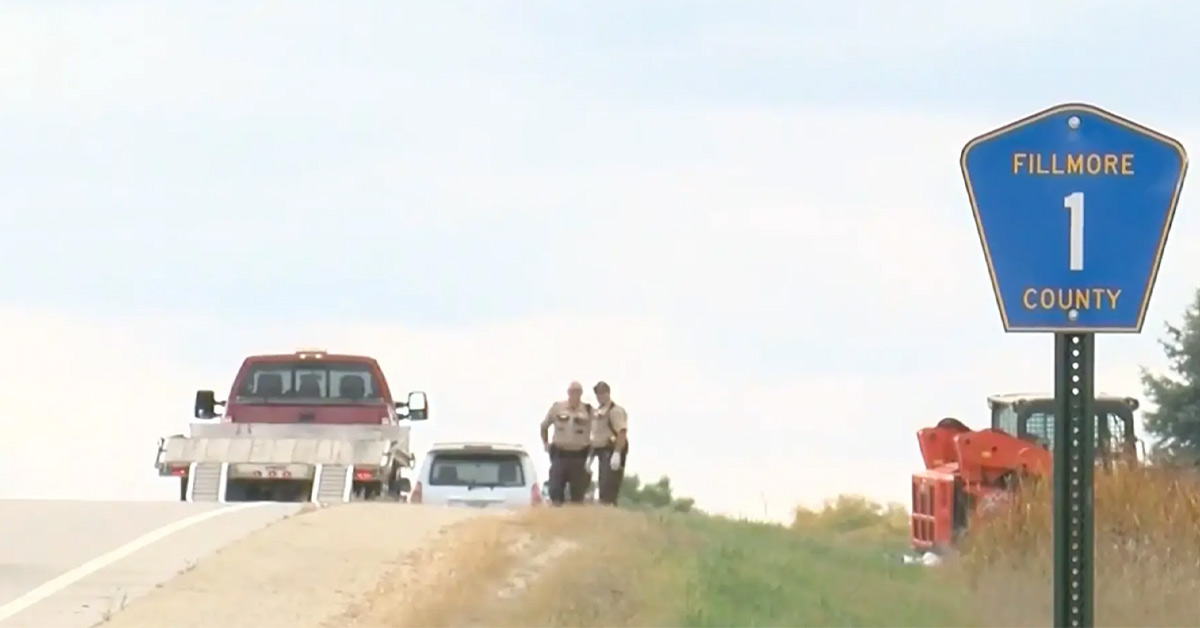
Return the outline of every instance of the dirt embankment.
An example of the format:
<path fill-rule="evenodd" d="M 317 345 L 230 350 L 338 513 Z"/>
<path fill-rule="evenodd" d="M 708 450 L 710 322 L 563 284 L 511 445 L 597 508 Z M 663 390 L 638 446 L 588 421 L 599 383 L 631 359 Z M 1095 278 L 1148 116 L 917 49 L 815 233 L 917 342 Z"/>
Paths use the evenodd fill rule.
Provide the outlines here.
<path fill-rule="evenodd" d="M 978 607 L 962 577 L 940 578 L 958 572 L 912 568 L 888 557 L 884 546 L 765 524 L 711 517 L 593 507 L 539 508 L 505 513 L 389 504 L 353 504 L 310 512 L 261 530 L 219 552 L 115 616 L 108 627 L 148 628 L 166 625 L 199 628 L 220 625 L 234 627 L 345 628 L 545 626 L 932 625 L 978 625 L 969 609 Z"/>
<path fill-rule="evenodd" d="M 603 508 L 536 509 L 504 514 L 468 510 L 374 504 L 355 504 L 307 512 L 259 531 L 205 559 L 170 582 L 113 615 L 103 626 L 107 628 L 210 627 L 254 627 L 371 628 L 404 626 L 652 625 L 669 622 L 665 609 L 630 588 L 623 568 L 642 548 L 653 546 L 662 530 L 641 516 Z"/>
<path fill-rule="evenodd" d="M 452 528 L 440 543 L 432 544 L 404 559 L 372 592 L 325 626 L 365 628 L 411 626 L 619 626 L 672 624 L 674 607 L 653 594 L 662 588 L 648 586 L 644 577 L 634 587 L 629 569 L 650 558 L 655 548 L 663 545 L 663 529 L 646 516 L 603 507 L 528 510 L 512 517 L 470 520 Z"/>

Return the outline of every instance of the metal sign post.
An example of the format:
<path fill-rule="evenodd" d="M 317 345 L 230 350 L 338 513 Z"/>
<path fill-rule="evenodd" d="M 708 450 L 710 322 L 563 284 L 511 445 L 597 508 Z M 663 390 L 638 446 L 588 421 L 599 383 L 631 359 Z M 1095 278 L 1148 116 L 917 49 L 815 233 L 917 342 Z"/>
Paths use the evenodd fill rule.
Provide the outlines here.
<path fill-rule="evenodd" d="M 1094 397 L 1093 373 L 1094 369 L 1094 333 L 1077 334 L 1055 333 L 1055 416 L 1053 467 L 1053 513 L 1052 534 L 1054 542 L 1054 625 L 1058 627 L 1075 626 L 1089 628 L 1093 626 L 1093 487 L 1095 422 L 1092 408 Z"/>
<path fill-rule="evenodd" d="M 1187 156 L 1180 142 L 1092 105 L 1071 103 L 1052 107 L 970 140 L 962 151 L 961 167 L 1005 332 L 1047 332 L 1055 334 L 1055 419 L 1053 453 L 1054 626 L 1088 628 L 1093 627 L 1093 484 L 1096 419 L 1094 412 L 1094 333 L 1140 333 L 1186 172 Z"/>

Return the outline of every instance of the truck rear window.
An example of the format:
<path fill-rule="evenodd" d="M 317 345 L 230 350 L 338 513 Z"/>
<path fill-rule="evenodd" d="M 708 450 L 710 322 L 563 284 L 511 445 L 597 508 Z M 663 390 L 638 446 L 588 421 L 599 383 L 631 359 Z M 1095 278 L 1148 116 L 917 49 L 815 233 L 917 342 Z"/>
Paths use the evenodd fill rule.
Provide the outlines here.
<path fill-rule="evenodd" d="M 251 365 L 243 375 L 237 387 L 237 397 L 240 402 L 269 401 L 281 401 L 289 403 L 322 402 L 378 402 L 381 398 L 381 393 L 371 369 L 367 365 L 307 360 L 294 363 L 266 363 Z"/>
<path fill-rule="evenodd" d="M 526 486 L 521 458 L 518 454 L 486 453 L 456 453 L 435 453 L 431 467 L 429 485 L 434 486 L 472 486 L 517 487 Z"/>

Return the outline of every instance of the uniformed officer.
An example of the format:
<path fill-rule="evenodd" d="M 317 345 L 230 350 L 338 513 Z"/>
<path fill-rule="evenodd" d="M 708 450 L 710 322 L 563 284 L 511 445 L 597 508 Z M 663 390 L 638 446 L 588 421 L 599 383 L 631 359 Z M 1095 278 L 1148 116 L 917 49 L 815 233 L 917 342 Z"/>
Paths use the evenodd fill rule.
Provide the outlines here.
<path fill-rule="evenodd" d="M 541 424 L 541 436 L 544 447 L 550 456 L 549 495 L 552 504 L 561 505 L 565 500 L 565 492 L 569 484 L 570 502 L 581 503 L 589 487 L 590 475 L 587 466 L 590 449 L 594 409 L 582 400 L 582 385 L 578 382 L 571 382 L 568 388 L 568 399 L 552 404 Z M 553 440 L 550 439 L 549 428 L 554 425 Z"/>
<path fill-rule="evenodd" d="M 593 388 L 598 404 L 592 426 L 592 449 L 598 461 L 599 473 L 598 483 L 599 501 L 605 504 L 616 505 L 623 479 L 628 451 L 627 426 L 627 412 L 623 407 L 612 401 L 610 385 L 606 382 L 600 380 Z"/>

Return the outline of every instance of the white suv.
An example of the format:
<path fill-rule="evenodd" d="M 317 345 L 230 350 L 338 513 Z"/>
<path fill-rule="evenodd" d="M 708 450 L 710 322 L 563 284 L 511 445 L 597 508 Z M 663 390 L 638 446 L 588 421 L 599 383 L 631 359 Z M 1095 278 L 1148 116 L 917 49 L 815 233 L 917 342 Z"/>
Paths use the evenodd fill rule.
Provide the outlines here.
<path fill-rule="evenodd" d="M 437 443 L 427 452 L 409 498 L 410 503 L 492 508 L 507 508 L 539 505 L 543 503 L 541 486 L 532 459 L 521 445 L 482 442 Z"/>

